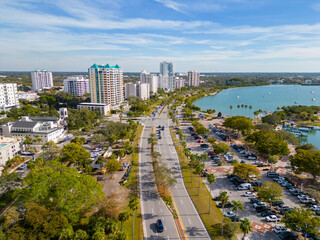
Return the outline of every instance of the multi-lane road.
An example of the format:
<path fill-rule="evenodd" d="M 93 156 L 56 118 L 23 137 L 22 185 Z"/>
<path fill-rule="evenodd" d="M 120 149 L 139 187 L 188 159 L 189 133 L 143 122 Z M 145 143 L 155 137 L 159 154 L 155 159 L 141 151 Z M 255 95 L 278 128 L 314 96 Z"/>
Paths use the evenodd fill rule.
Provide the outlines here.
<path fill-rule="evenodd" d="M 187 239 L 210 239 L 207 231 L 198 213 L 193 204 L 184 184 L 180 167 L 178 156 L 171 137 L 169 129 L 169 120 L 167 117 L 167 109 L 165 108 L 160 117 L 154 118 L 147 118 L 146 120 L 141 142 L 140 163 L 140 172 L 142 209 L 145 239 L 181 239 L 178 232 L 171 215 L 158 195 L 156 191 L 150 156 L 150 148 L 148 145 L 147 140 L 150 135 L 152 127 L 156 127 L 160 125 L 166 128 L 161 132 L 161 136 L 156 147 L 156 151 L 160 152 L 162 156 L 162 161 L 174 172 L 174 176 L 177 181 L 176 185 L 170 189 L 171 190 L 180 218 L 180 220 L 185 231 L 185 235 Z M 166 230 L 160 234 L 156 233 L 156 228 L 155 224 L 157 219 L 162 219 Z"/>

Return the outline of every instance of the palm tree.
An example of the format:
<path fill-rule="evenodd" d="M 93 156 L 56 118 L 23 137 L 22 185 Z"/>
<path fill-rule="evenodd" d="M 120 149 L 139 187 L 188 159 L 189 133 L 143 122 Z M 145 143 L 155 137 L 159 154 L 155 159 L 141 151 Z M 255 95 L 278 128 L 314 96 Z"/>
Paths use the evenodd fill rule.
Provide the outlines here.
<path fill-rule="evenodd" d="M 129 214 L 130 216 L 129 212 L 126 211 L 124 212 L 119 213 L 118 218 L 118 219 L 121 223 L 121 230 L 123 230 L 123 222 L 127 221 L 129 218 Z"/>
<path fill-rule="evenodd" d="M 133 231 L 132 235 L 133 233 L 132 237 L 133 235 L 132 239 L 134 239 L 134 218 L 135 220 L 134 212 L 137 210 L 140 203 L 137 198 L 134 197 L 129 200 L 129 204 L 128 205 L 131 210 L 132 210 L 133 220 Z"/>
<path fill-rule="evenodd" d="M 230 105 L 230 113 L 232 116 L 232 111 L 233 107 L 234 106 Z"/>
<path fill-rule="evenodd" d="M 240 107 L 240 105 L 237 105 L 238 110 Z"/>
<path fill-rule="evenodd" d="M 219 199 L 219 200 L 221 203 L 222 209 L 224 208 L 225 204 L 227 204 L 229 201 L 229 196 L 228 196 L 226 191 L 222 192 L 220 192 Z M 222 226 L 221 235 L 223 235 L 223 228 L 224 220 L 224 216 L 222 218 Z M 222 213 L 224 214 L 224 212 Z"/>
<path fill-rule="evenodd" d="M 212 185 L 215 181 L 215 176 L 212 172 L 211 174 L 208 174 L 207 177 L 207 181 L 208 181 L 210 185 L 209 194 L 209 215 L 211 211 L 211 191 Z"/>
<path fill-rule="evenodd" d="M 244 104 L 241 104 L 241 108 L 245 107 L 244 106 Z"/>
<path fill-rule="evenodd" d="M 241 220 L 240 226 L 240 230 L 244 233 L 242 240 L 244 240 L 246 235 L 250 232 L 252 231 L 251 223 L 249 219 L 247 218 L 243 219 L 245 220 Z"/>
<path fill-rule="evenodd" d="M 244 212 L 244 208 L 242 202 L 240 201 L 233 200 L 232 202 L 233 204 L 232 211 L 236 213 L 236 218 L 238 214 L 239 209 L 240 210 L 243 212 Z"/>
<path fill-rule="evenodd" d="M 148 139 L 148 144 L 152 145 L 151 146 L 151 150 L 153 153 L 154 149 L 154 144 L 155 146 L 158 142 L 158 141 L 157 137 L 155 133 L 151 133 L 149 138 Z"/>
<path fill-rule="evenodd" d="M 198 197 L 200 193 L 200 175 L 203 174 L 204 170 L 203 167 L 203 163 L 202 165 L 200 161 L 198 161 L 198 163 L 196 167 L 196 173 L 197 173 L 199 177 L 198 190 Z"/>

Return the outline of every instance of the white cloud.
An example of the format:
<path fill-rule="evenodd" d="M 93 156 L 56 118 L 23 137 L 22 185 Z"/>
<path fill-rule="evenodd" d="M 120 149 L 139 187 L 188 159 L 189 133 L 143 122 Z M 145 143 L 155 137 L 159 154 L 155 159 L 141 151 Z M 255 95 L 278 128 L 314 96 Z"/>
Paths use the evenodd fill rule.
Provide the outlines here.
<path fill-rule="evenodd" d="M 320 2 L 316 2 L 318 3 L 313 4 L 312 7 L 314 10 L 319 11 L 320 11 Z"/>
<path fill-rule="evenodd" d="M 166 7 L 176 11 L 179 12 L 184 13 L 184 11 L 182 9 L 186 7 L 182 4 L 177 2 L 176 2 L 172 0 L 154 0 L 157 2 L 162 4 Z"/>

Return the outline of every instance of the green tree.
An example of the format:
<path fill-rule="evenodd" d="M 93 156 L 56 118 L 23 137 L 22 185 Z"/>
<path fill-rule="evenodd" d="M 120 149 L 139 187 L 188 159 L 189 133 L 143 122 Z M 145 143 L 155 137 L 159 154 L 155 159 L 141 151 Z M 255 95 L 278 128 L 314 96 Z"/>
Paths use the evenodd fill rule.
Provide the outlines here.
<path fill-rule="evenodd" d="M 272 131 L 274 130 L 273 126 L 267 123 L 262 123 L 258 125 L 256 125 L 256 129 L 266 131 Z"/>
<path fill-rule="evenodd" d="M 258 188 L 258 196 L 261 200 L 266 202 L 270 202 L 281 199 L 282 195 L 283 192 L 281 187 L 278 183 L 272 182 L 265 182 L 262 186 Z"/>
<path fill-rule="evenodd" d="M 249 219 L 247 218 L 243 218 L 245 219 L 241 220 L 240 227 L 240 229 L 244 235 L 243 234 L 242 240 L 244 240 L 246 235 L 252 231 L 251 223 Z"/>
<path fill-rule="evenodd" d="M 105 139 L 104 135 L 100 133 L 97 133 L 91 138 L 91 142 L 95 145 L 99 146 L 100 147 L 102 143 L 103 143 Z"/>
<path fill-rule="evenodd" d="M 275 125 L 273 126 L 281 124 L 281 119 L 278 115 L 272 114 L 271 115 L 267 115 L 263 117 L 262 118 L 262 122 L 265 123 L 272 125 Z"/>
<path fill-rule="evenodd" d="M 222 191 L 224 192 L 220 192 L 219 197 L 219 201 L 221 202 L 222 208 L 223 210 L 224 208 L 224 207 L 229 201 L 229 196 L 228 196 L 226 191 Z M 223 235 L 223 231 L 224 219 L 224 215 L 222 218 L 222 224 L 221 235 Z"/>
<path fill-rule="evenodd" d="M 216 180 L 215 175 L 212 173 L 207 175 L 207 180 L 210 186 L 209 191 L 209 215 L 211 212 L 211 202 L 212 196 L 211 198 L 212 185 Z"/>
<path fill-rule="evenodd" d="M 230 146 L 227 144 L 220 142 L 216 143 L 215 143 L 211 146 L 213 147 L 216 154 L 222 154 L 227 152 L 231 150 Z"/>
<path fill-rule="evenodd" d="M 13 190 L 20 187 L 21 185 L 21 179 L 20 175 L 15 172 L 11 173 L 6 173 L 1 175 L 0 178 L 0 189 L 4 192 L 12 191 Z"/>
<path fill-rule="evenodd" d="M 41 146 L 42 152 L 41 157 L 42 155 L 43 160 L 47 161 L 48 160 L 52 160 L 57 154 L 59 150 L 59 148 L 56 143 L 52 142 L 54 141 L 50 141 L 45 143 Z"/>
<path fill-rule="evenodd" d="M 301 150 L 305 150 L 314 151 L 312 152 L 318 151 L 318 148 L 312 144 L 310 143 L 309 143 L 296 147 L 296 151 Z"/>
<path fill-rule="evenodd" d="M 320 151 L 299 150 L 298 150 L 297 154 L 292 158 L 290 159 L 292 167 L 296 173 L 298 173 L 305 172 L 310 174 L 313 176 L 313 180 L 316 181 L 316 177 L 320 175 Z"/>
<path fill-rule="evenodd" d="M 261 173 L 259 169 L 255 166 L 250 164 L 241 163 L 237 163 L 235 164 L 234 165 L 233 174 L 237 175 L 245 181 L 251 181 L 254 177 L 255 175 L 257 178 L 261 178 Z"/>
<path fill-rule="evenodd" d="M 69 166 L 73 164 L 75 164 L 79 167 L 83 168 L 84 166 L 85 165 L 90 163 L 91 162 L 90 158 L 90 154 L 86 149 L 75 143 L 68 143 L 70 144 L 66 144 L 61 151 L 60 161 L 63 162 L 67 162 Z"/>
<path fill-rule="evenodd" d="M 238 216 L 238 212 L 240 209 L 243 213 L 245 210 L 244 211 L 244 207 L 241 201 L 239 200 L 240 201 L 233 200 L 232 203 L 233 204 L 232 211 L 236 213 L 236 216 Z"/>
<path fill-rule="evenodd" d="M 89 239 L 89 235 L 88 234 L 85 230 L 79 229 L 74 233 L 74 240 L 87 240 Z"/>
<path fill-rule="evenodd" d="M 223 126 L 230 128 L 234 130 L 241 131 L 243 135 L 244 134 L 249 133 L 254 127 L 254 126 L 250 118 L 245 117 L 241 116 L 234 116 L 229 118 L 228 118 L 224 121 Z"/>
<path fill-rule="evenodd" d="M 196 170 L 195 168 L 197 174 L 199 178 L 197 179 L 199 179 L 198 184 L 198 197 L 200 193 L 200 177 L 203 173 L 204 172 L 203 165 L 199 160 L 196 166 Z"/>
<path fill-rule="evenodd" d="M 106 164 L 106 168 L 107 172 L 111 174 L 111 177 L 113 177 L 113 175 L 115 172 L 120 170 L 121 168 L 121 166 L 120 161 L 119 163 L 116 159 L 112 158 L 111 159 L 110 158 Z"/>
<path fill-rule="evenodd" d="M 149 138 L 148 139 L 148 144 L 152 145 L 151 146 L 151 150 L 152 152 L 154 151 L 154 147 L 158 142 L 158 140 L 156 134 L 152 133 L 151 133 Z"/>
<path fill-rule="evenodd" d="M 121 223 L 121 230 L 123 230 L 123 222 L 124 222 L 128 220 L 130 215 L 129 213 L 125 211 L 126 212 L 122 212 L 118 215 L 118 219 Z"/>

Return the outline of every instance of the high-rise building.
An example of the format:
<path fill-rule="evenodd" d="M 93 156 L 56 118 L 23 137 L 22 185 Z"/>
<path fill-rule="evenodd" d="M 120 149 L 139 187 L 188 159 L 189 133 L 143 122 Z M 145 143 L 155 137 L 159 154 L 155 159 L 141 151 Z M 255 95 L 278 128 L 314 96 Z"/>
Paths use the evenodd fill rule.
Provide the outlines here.
<path fill-rule="evenodd" d="M 181 88 L 185 87 L 186 80 L 182 78 L 176 77 L 175 81 L 176 85 L 177 90 L 178 89 L 182 89 Z"/>
<path fill-rule="evenodd" d="M 69 77 L 63 81 L 64 87 L 64 92 L 69 92 L 73 94 L 75 96 L 82 96 L 87 93 L 89 93 L 89 79 L 86 79 L 81 76 L 72 76 L 74 77 Z"/>
<path fill-rule="evenodd" d="M 139 84 L 139 88 L 138 97 L 139 97 L 143 100 L 145 100 L 149 98 L 150 98 L 150 84 L 148 83 L 141 83 Z"/>
<path fill-rule="evenodd" d="M 158 88 L 159 76 L 158 76 L 155 74 L 151 74 L 149 73 L 145 70 L 143 70 L 140 74 L 140 82 L 143 83 L 149 83 L 150 85 L 150 94 L 153 93 L 157 93 Z"/>
<path fill-rule="evenodd" d="M 164 61 L 160 63 L 160 77 L 158 87 L 162 89 L 165 89 L 169 91 L 173 91 L 175 88 L 175 79 L 174 68 L 173 63 Z"/>
<path fill-rule="evenodd" d="M 131 96 L 137 96 L 137 84 L 135 83 L 126 83 L 125 86 L 125 97 L 126 99 Z"/>
<path fill-rule="evenodd" d="M 196 71 L 189 71 L 188 74 L 188 85 L 189 87 L 194 86 L 199 86 L 200 82 L 200 73 Z"/>
<path fill-rule="evenodd" d="M 32 84 L 33 90 L 38 91 L 42 91 L 45 89 L 50 89 L 53 87 L 53 83 L 52 72 L 49 72 L 45 70 L 34 70 L 36 71 L 31 72 Z"/>
<path fill-rule="evenodd" d="M 94 64 L 88 69 L 89 75 L 90 90 L 91 102 L 94 103 L 101 103 L 110 104 L 112 107 L 121 105 L 124 100 L 124 91 L 123 76 L 123 72 L 121 67 L 117 65 L 113 66 L 108 65 L 100 65 Z"/>
<path fill-rule="evenodd" d="M 3 110 L 7 108 L 15 107 L 19 107 L 19 102 L 17 84 L 15 83 L 1 83 L 0 86 L 0 109 Z"/>

